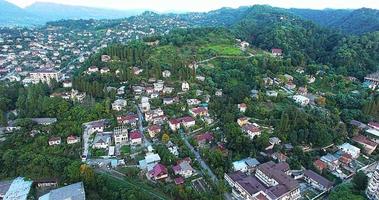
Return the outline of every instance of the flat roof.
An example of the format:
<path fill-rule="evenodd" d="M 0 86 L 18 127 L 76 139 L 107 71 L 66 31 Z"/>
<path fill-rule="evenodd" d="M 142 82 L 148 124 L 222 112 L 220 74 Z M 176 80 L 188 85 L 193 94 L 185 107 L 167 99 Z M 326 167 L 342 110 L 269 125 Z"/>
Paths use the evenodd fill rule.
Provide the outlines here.
<path fill-rule="evenodd" d="M 17 177 L 19 178 L 14 179 L 8 190 L 4 196 L 3 200 L 27 200 L 27 198 L 33 182 L 25 180 L 25 178 L 21 177 Z"/>

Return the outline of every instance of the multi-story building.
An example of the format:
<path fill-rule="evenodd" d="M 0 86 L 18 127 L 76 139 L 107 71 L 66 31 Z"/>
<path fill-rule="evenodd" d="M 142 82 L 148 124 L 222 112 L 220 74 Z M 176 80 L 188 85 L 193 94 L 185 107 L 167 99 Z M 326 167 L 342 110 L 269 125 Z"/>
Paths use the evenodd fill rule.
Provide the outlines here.
<path fill-rule="evenodd" d="M 301 197 L 300 192 L 300 187 L 297 181 L 292 178 L 289 174 L 289 166 L 286 162 L 277 163 L 277 164 L 271 161 L 266 163 L 259 165 L 256 170 L 255 175 L 247 175 L 239 171 L 229 174 L 225 174 L 225 179 L 233 189 L 232 194 L 238 199 L 259 200 L 257 199 L 280 200 L 296 200 Z"/>
<path fill-rule="evenodd" d="M 128 140 L 128 129 L 124 126 L 118 126 L 120 127 L 115 127 L 114 130 L 114 136 L 115 144 L 118 145 L 123 145 L 127 144 Z"/>
<path fill-rule="evenodd" d="M 379 200 L 379 165 L 377 165 L 376 169 L 373 173 L 371 178 L 369 180 L 368 185 L 366 191 L 367 197 L 372 200 Z"/>
<path fill-rule="evenodd" d="M 36 84 L 40 82 L 41 82 L 49 84 L 53 80 L 58 81 L 59 79 L 60 73 L 57 71 L 53 69 L 47 68 L 49 69 L 42 69 L 36 70 L 32 72 L 30 72 L 30 77 L 32 81 L 32 83 Z"/>

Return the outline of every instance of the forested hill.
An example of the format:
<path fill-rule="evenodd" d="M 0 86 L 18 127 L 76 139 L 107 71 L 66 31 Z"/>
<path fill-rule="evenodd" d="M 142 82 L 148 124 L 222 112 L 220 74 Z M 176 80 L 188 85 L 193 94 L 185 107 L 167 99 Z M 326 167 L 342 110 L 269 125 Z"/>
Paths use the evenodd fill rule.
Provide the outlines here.
<path fill-rule="evenodd" d="M 298 65 L 303 66 L 308 63 L 320 63 L 332 66 L 337 69 L 341 73 L 347 75 L 352 75 L 361 78 L 367 73 L 378 70 L 379 56 L 374 52 L 379 52 L 379 32 L 368 33 L 361 36 L 351 36 L 328 29 L 322 27 L 310 21 L 301 18 L 291 13 L 284 9 L 269 7 L 271 6 L 253 6 L 247 11 L 245 16 L 233 26 L 236 37 L 243 39 L 264 50 L 269 50 L 272 48 L 279 48 L 283 49 L 286 58 L 290 59 L 293 65 Z"/>
<path fill-rule="evenodd" d="M 364 8 L 354 10 L 337 10 L 329 9 L 321 10 L 299 9 L 290 9 L 289 11 L 304 18 L 312 21 L 320 25 L 328 28 L 341 30 L 342 32 L 352 34 L 362 34 L 375 31 L 379 31 L 379 10 Z"/>

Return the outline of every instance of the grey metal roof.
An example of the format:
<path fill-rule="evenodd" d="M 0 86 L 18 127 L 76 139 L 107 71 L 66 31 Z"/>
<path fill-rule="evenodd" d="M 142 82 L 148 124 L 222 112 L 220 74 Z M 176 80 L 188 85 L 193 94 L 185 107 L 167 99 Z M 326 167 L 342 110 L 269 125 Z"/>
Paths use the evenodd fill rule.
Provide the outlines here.
<path fill-rule="evenodd" d="M 85 200 L 85 192 L 83 184 L 83 182 L 80 182 L 73 184 L 60 188 L 51 191 L 45 196 L 49 197 L 47 198 L 44 196 L 39 198 L 40 200 L 46 198 L 44 199 L 55 200 L 68 200 L 66 199 L 73 200 Z"/>

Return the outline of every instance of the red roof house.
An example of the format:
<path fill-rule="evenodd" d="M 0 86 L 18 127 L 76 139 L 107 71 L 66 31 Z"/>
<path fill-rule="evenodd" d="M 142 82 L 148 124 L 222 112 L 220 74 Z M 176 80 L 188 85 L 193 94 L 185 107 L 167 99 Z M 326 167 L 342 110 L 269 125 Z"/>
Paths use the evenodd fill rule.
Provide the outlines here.
<path fill-rule="evenodd" d="M 156 180 L 154 181 L 159 180 L 166 179 L 168 177 L 167 168 L 163 165 L 159 163 L 155 165 L 152 170 L 148 172 L 148 175 L 151 180 Z"/>

